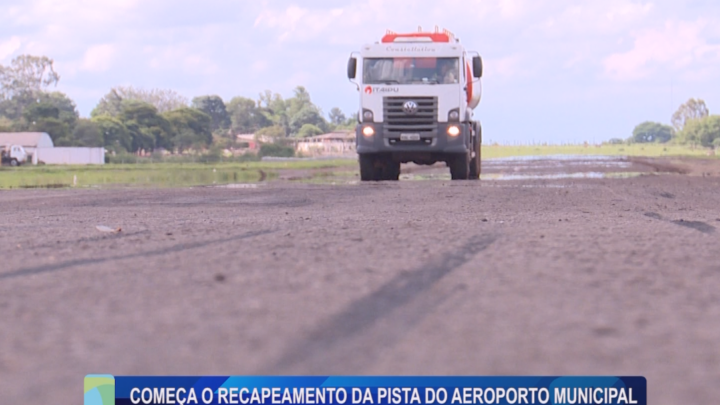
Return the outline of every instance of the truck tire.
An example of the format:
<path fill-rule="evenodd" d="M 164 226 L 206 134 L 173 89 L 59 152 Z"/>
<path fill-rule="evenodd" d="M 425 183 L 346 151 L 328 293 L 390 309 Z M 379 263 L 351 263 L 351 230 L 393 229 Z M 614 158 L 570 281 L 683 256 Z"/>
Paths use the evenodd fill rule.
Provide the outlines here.
<path fill-rule="evenodd" d="M 359 155 L 359 159 L 360 173 L 361 181 L 378 181 L 375 164 L 375 160 L 374 156 L 364 155 Z"/>
<path fill-rule="evenodd" d="M 473 142 L 473 146 L 475 153 L 475 157 L 470 161 L 470 165 L 469 180 L 477 180 L 480 178 L 481 170 L 481 155 L 482 135 L 482 131 L 481 127 L 478 122 L 475 131 L 477 135 L 476 136 Z"/>
<path fill-rule="evenodd" d="M 381 156 L 365 155 L 359 155 L 361 181 L 395 181 L 399 180 L 400 170 L 400 163 L 395 161 L 390 158 L 386 158 Z"/>
<path fill-rule="evenodd" d="M 10 160 L 10 166 L 17 167 L 15 166 L 19 166 L 19 162 L 17 161 L 18 160 L 14 158 Z"/>
<path fill-rule="evenodd" d="M 400 168 L 401 164 L 389 158 L 385 160 L 383 167 L 383 180 L 394 181 L 398 181 L 400 174 Z"/>
<path fill-rule="evenodd" d="M 469 161 L 469 153 L 452 156 L 448 161 L 448 165 L 450 169 L 451 177 L 452 180 L 467 180 L 469 177 L 470 168 Z"/>

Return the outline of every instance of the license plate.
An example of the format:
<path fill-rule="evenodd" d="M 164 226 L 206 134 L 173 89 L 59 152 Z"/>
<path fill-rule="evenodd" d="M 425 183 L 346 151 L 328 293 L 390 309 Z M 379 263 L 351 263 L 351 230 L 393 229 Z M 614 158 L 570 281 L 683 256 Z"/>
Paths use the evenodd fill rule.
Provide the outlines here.
<path fill-rule="evenodd" d="M 420 134 L 416 133 L 402 133 L 400 136 L 400 140 L 403 141 L 419 141 L 420 139 Z"/>

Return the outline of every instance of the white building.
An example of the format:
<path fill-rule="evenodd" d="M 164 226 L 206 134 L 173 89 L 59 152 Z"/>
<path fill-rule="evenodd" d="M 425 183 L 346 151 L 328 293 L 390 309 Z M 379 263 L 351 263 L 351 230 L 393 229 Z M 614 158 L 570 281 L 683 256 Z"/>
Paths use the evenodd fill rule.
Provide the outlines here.
<path fill-rule="evenodd" d="M 336 132 L 305 138 L 297 142 L 296 147 L 296 151 L 301 154 L 314 156 L 321 155 L 337 155 L 350 154 L 355 152 L 355 133 L 349 132 Z"/>
<path fill-rule="evenodd" d="M 35 155 L 35 150 L 39 148 L 53 148 L 54 146 L 52 139 L 47 133 L 39 132 L 18 132 L 14 133 L 0 132 L 0 146 L 15 145 L 19 145 L 23 147 L 29 155 Z"/>
<path fill-rule="evenodd" d="M 43 163 L 48 164 L 104 164 L 105 156 L 105 149 L 101 147 L 97 148 L 77 147 L 55 147 L 51 137 L 47 133 L 37 132 L 19 132 L 15 133 L 0 133 L 0 146 L 14 145 L 18 145 L 22 146 L 31 158 L 33 164 Z"/>

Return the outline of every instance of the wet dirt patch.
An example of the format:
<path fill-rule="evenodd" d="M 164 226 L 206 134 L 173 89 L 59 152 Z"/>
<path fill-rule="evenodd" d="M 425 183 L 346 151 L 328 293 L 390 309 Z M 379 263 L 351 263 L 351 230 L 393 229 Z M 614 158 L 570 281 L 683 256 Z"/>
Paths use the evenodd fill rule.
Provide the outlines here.
<path fill-rule="evenodd" d="M 682 219 L 678 220 L 673 220 L 667 221 L 674 224 L 696 230 L 700 232 L 708 234 L 714 232 L 716 228 L 713 226 L 701 221 L 689 221 Z M 660 214 L 653 212 L 645 212 L 644 216 L 658 220 L 665 220 Z"/>
<path fill-rule="evenodd" d="M 694 229 L 703 233 L 713 233 L 717 229 L 713 226 L 701 221 L 688 221 L 682 219 L 678 220 L 670 221 L 674 224 Z"/>
<path fill-rule="evenodd" d="M 52 184 L 36 185 L 21 185 L 17 188 L 30 189 L 49 189 L 66 188 L 71 187 L 71 184 L 51 183 Z"/>

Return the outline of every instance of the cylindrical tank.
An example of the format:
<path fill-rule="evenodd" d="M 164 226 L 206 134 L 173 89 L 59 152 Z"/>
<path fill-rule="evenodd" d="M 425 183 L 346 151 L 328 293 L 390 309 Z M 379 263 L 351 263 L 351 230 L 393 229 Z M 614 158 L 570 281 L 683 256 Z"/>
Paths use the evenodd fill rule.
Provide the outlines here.
<path fill-rule="evenodd" d="M 467 77 L 469 81 L 467 87 L 467 92 L 468 100 L 467 98 L 468 108 L 472 109 L 476 108 L 479 103 L 481 99 L 482 87 L 481 80 L 478 78 L 474 78 L 472 74 L 472 67 L 469 62 L 466 69 Z"/>

